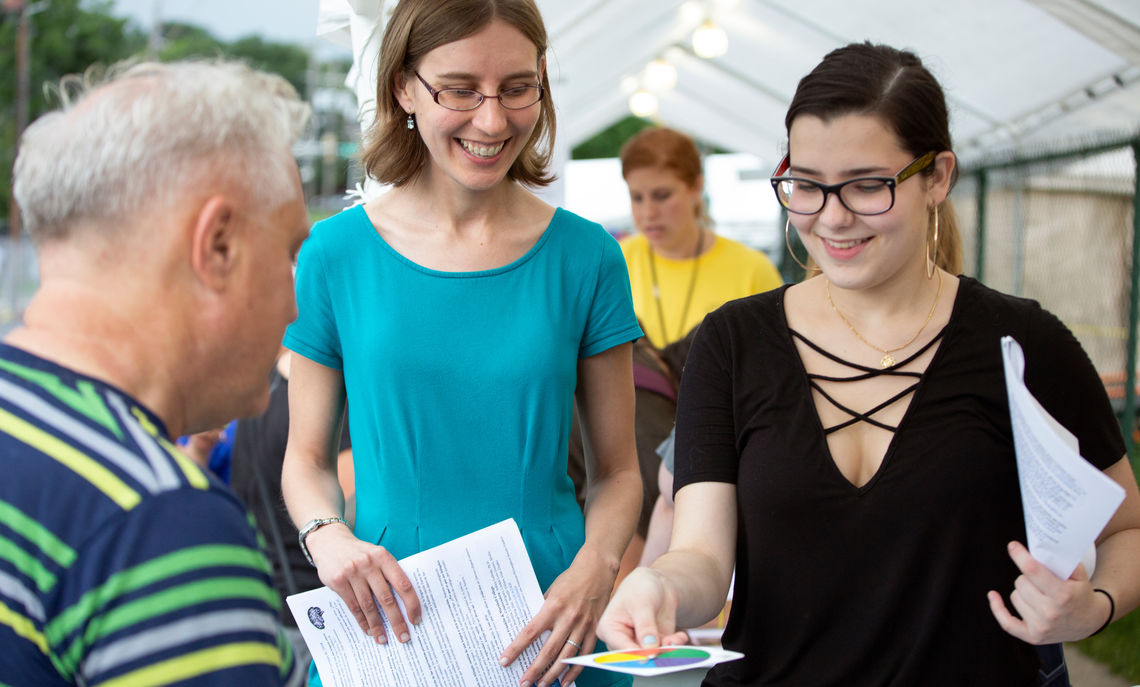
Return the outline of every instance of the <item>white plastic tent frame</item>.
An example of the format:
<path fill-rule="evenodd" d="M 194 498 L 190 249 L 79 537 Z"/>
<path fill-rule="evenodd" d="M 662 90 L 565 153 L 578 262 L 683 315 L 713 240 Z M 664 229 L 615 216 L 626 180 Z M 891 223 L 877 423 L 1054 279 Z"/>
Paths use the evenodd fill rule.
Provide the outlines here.
<path fill-rule="evenodd" d="M 651 59 L 665 59 L 678 70 L 676 87 L 659 93 L 658 120 L 726 150 L 753 153 L 767 163 L 775 163 L 786 140 L 783 117 L 797 83 L 828 51 L 853 41 L 868 40 L 914 50 L 946 88 L 957 151 L 965 164 L 1000 150 L 1039 149 L 1050 142 L 1140 132 L 1140 3 L 1135 0 L 958 0 L 936 3 L 919 0 L 802 0 L 794 3 L 769 0 L 538 0 L 552 41 L 548 61 L 559 118 L 559 159 L 566 159 L 566 151 L 628 115 L 628 89 Z M 320 0 L 319 33 L 352 49 L 355 63 L 348 83 L 358 93 L 363 123 L 371 118 L 378 36 L 396 0 Z M 694 27 L 709 18 L 728 34 L 728 51 L 710 61 L 696 56 L 688 42 Z"/>

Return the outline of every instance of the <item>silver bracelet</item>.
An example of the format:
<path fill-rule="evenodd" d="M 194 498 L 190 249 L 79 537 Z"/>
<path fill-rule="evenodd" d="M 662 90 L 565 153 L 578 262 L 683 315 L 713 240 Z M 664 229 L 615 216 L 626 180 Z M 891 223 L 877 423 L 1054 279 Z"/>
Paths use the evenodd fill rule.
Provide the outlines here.
<path fill-rule="evenodd" d="M 306 523 L 300 530 L 298 536 L 299 545 L 302 552 L 310 565 L 316 566 L 306 545 L 306 540 L 307 536 L 316 530 L 326 525 L 339 522 L 348 526 L 347 521 L 341 517 L 326 517 L 313 519 Z"/>

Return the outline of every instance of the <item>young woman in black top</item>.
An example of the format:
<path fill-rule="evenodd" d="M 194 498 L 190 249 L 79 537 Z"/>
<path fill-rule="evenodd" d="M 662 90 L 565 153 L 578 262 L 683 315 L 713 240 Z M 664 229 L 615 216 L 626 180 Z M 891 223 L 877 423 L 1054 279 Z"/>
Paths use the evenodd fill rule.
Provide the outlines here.
<path fill-rule="evenodd" d="M 786 118 L 790 150 L 772 182 L 818 272 L 790 287 L 732 302 L 707 317 L 692 347 L 681 385 L 676 444 L 676 522 L 670 551 L 649 568 L 639 568 L 621 585 L 601 621 L 598 633 L 615 649 L 677 642 L 676 628 L 697 626 L 720 610 L 735 566 L 734 604 L 723 643 L 747 656 L 712 669 L 705 685 L 1034 685 L 1040 661 L 1033 646 L 1083 638 L 1140 604 L 1140 495 L 1099 376 L 1071 332 L 1034 302 L 1001 294 L 958 274 L 961 248 L 948 195 L 957 173 L 942 88 L 913 54 L 884 46 L 858 43 L 836 50 L 801 81 Z M 1091 581 L 1083 567 L 1061 580 L 1028 554 L 999 342 L 1006 334 L 1025 348 L 1027 386 L 1048 411 L 1079 438 L 1082 455 L 1127 490 L 1125 500 L 1097 540 L 1098 563 Z"/>

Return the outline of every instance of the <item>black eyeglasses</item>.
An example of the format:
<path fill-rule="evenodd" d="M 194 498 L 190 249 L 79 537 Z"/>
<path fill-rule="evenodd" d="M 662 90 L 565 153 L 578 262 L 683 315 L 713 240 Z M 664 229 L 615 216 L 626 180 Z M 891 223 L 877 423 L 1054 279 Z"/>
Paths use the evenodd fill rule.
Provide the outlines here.
<path fill-rule="evenodd" d="M 852 178 L 837 184 L 827 185 L 808 178 L 781 176 L 789 170 L 790 162 L 788 155 L 784 157 L 770 181 L 781 205 L 791 213 L 806 215 L 818 214 L 824 208 L 829 194 L 837 195 L 842 205 L 853 213 L 860 215 L 880 215 L 892 210 L 895 200 L 895 188 L 899 184 L 930 166 L 934 161 L 936 153 L 932 151 L 915 159 L 893 176 L 872 176 Z"/>
<path fill-rule="evenodd" d="M 514 87 L 502 90 L 498 95 L 486 95 L 472 89 L 456 88 L 435 89 L 417 72 L 413 72 L 419 80 L 432 96 L 435 102 L 444 108 L 456 111 L 467 111 L 476 109 L 488 98 L 497 99 L 504 108 L 511 110 L 518 110 L 527 108 L 539 102 L 543 98 L 544 90 L 541 85 L 530 85 Z"/>

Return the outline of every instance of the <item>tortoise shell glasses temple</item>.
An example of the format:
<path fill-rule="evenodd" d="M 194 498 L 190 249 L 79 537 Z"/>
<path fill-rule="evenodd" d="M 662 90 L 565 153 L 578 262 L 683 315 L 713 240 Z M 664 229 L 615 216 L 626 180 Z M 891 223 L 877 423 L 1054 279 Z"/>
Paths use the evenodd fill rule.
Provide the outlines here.
<path fill-rule="evenodd" d="M 920 156 L 907 165 L 894 176 L 896 183 L 900 183 L 906 179 L 922 171 L 932 164 L 936 156 L 935 151 L 931 151 L 921 156 Z M 785 175 L 790 168 L 790 154 L 786 154 L 782 159 L 773 173 L 772 178 L 777 179 Z"/>

